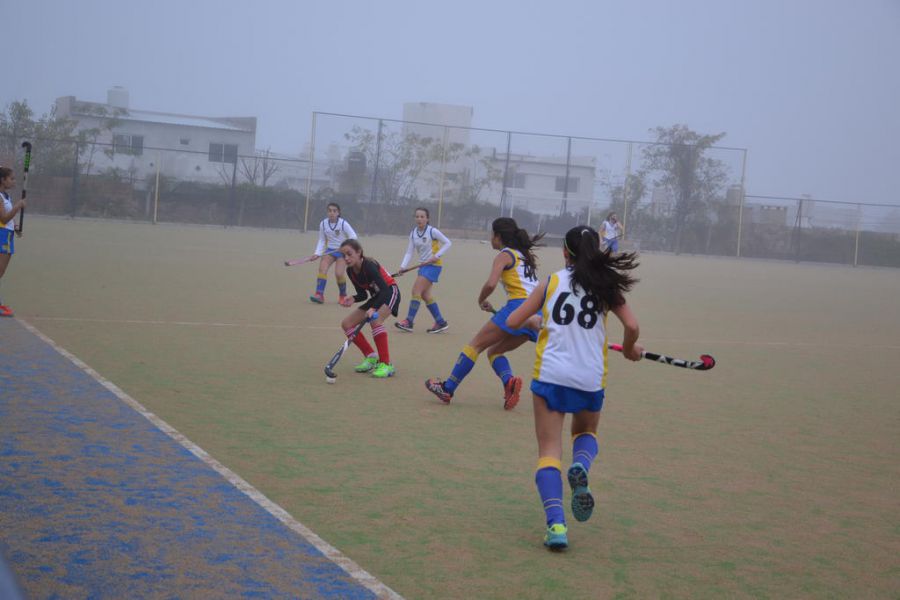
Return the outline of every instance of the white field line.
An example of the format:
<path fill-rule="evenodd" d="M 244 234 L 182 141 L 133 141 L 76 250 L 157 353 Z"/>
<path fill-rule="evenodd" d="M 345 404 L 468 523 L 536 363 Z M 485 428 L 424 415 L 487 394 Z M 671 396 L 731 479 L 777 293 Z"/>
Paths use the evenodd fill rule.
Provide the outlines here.
<path fill-rule="evenodd" d="M 278 324 L 209 322 L 196 321 L 117 319 L 35 316 L 23 316 L 22 318 L 34 321 L 79 322 L 92 323 L 182 326 L 202 327 L 274 329 L 297 330 L 336 330 L 337 326 L 296 325 Z M 642 342 L 660 343 L 693 344 L 704 344 L 726 346 L 798 347 L 819 347 L 823 348 L 836 347 L 851 349 L 886 350 L 900 350 L 900 345 L 883 344 L 869 345 L 856 345 L 845 343 L 830 344 L 817 342 L 766 340 L 725 340 L 673 338 L 642 338 Z"/>
<path fill-rule="evenodd" d="M 401 596 L 322 539 L 310 529 L 292 517 L 289 513 L 235 473 L 223 465 L 163 420 L 148 410 L 122 390 L 27 322 L 17 319 L 24 327 L 41 339 L 115 395 L 120 400 L 125 403 L 147 419 L 155 426 L 193 454 L 251 499 L 289 528 L 303 537 L 325 556 L 336 564 L 362 585 L 380 598 L 403 600 Z"/>

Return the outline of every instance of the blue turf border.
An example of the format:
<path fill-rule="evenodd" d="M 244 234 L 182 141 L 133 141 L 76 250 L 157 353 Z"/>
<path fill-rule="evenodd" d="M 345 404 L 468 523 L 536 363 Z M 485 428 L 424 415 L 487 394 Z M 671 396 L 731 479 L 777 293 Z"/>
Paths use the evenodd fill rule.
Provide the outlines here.
<path fill-rule="evenodd" d="M 109 390 L 15 320 L 0 321 L 0 507 L 0 540 L 6 546 L 8 563 L 26 593 L 41 596 L 125 597 L 170 596 L 373 598 L 375 594 L 209 466 L 163 432 Z"/>

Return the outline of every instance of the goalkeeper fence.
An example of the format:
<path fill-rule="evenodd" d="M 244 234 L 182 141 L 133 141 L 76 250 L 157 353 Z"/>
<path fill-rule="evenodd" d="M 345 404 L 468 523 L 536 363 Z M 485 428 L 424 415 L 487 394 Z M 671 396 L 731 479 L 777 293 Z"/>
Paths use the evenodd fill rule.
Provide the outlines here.
<path fill-rule="evenodd" d="M 616 212 L 624 228 L 622 247 L 653 251 L 900 267 L 900 207 L 874 201 L 851 203 L 815 199 L 753 195 L 745 190 L 746 149 L 711 146 L 705 147 L 500 130 L 319 112 L 312 114 L 311 134 L 303 151 L 295 155 L 261 151 L 242 155 L 227 146 L 210 144 L 209 152 L 122 144 L 123 135 L 92 139 L 34 139 L 34 158 L 29 177 L 29 213 L 232 226 L 315 229 L 330 201 L 340 203 L 344 214 L 361 234 L 407 234 L 415 207 L 429 208 L 432 224 L 457 237 L 484 237 L 494 217 L 511 216 L 528 231 L 560 236 L 577 223 L 599 227 L 609 212 Z M 0 164 L 21 168 L 20 140 L 0 135 Z"/>

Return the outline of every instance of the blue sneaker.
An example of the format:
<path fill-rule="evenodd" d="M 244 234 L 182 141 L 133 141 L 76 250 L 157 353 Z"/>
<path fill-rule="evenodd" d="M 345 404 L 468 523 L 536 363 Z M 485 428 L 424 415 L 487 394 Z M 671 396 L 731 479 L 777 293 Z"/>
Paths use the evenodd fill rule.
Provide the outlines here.
<path fill-rule="evenodd" d="M 590 517 L 594 508 L 595 502 L 589 487 L 587 471 L 581 463 L 576 462 L 568 469 L 567 476 L 569 484 L 572 489 L 572 494 L 571 507 L 573 515 L 577 521 L 582 522 L 587 521 Z"/>
<path fill-rule="evenodd" d="M 564 550 L 568 547 L 567 532 L 567 528 L 565 524 L 557 523 L 548 527 L 544 540 L 544 545 L 551 550 L 558 551 Z"/>

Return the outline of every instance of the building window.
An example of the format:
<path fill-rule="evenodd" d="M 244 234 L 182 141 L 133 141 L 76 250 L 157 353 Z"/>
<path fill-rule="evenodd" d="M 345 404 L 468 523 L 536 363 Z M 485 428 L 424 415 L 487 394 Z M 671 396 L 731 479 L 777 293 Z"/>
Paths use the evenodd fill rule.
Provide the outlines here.
<path fill-rule="evenodd" d="M 113 151 L 116 153 L 136 155 L 142 155 L 143 149 L 143 136 L 135 135 L 117 134 L 113 136 Z"/>
<path fill-rule="evenodd" d="M 188 138 L 180 138 L 180 144 L 183 145 L 189 145 L 190 143 L 190 139 Z"/>
<path fill-rule="evenodd" d="M 512 171 L 507 174 L 506 186 L 507 188 L 524 189 L 526 186 L 526 175 L 523 173 L 519 173 Z"/>
<path fill-rule="evenodd" d="M 578 191 L 579 177 L 569 177 L 568 182 L 568 189 L 566 190 L 566 176 L 556 176 L 555 191 L 558 192 L 562 192 L 566 191 L 569 193 L 577 193 Z"/>
<path fill-rule="evenodd" d="M 218 162 L 234 164 L 237 162 L 237 145 L 231 144 L 225 144 L 209 143 L 209 162 Z"/>

